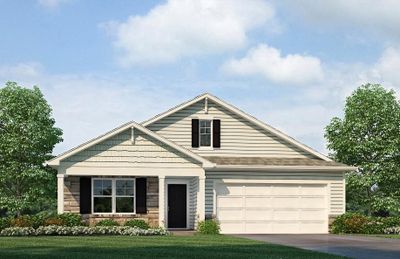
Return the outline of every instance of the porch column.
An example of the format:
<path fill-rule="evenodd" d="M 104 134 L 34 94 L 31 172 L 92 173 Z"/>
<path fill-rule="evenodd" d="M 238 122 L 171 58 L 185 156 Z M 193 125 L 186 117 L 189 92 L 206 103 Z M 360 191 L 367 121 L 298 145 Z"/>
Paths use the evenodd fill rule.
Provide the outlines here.
<path fill-rule="evenodd" d="M 160 176 L 158 177 L 159 183 L 159 226 L 161 227 L 165 227 L 165 176 Z"/>
<path fill-rule="evenodd" d="M 63 174 L 57 174 L 57 208 L 58 214 L 62 214 L 64 211 L 64 179 L 65 175 Z"/>
<path fill-rule="evenodd" d="M 200 221 L 205 220 L 205 178 L 204 176 L 200 176 L 199 179 L 199 188 L 197 198 L 197 208 L 198 220 Z"/>

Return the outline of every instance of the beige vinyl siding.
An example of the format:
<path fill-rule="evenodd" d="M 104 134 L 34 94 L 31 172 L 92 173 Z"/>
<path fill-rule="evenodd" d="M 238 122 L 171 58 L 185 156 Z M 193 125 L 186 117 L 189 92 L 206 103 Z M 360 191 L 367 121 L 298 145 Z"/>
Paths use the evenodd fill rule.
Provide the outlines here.
<path fill-rule="evenodd" d="M 230 111 L 211 101 L 208 104 L 208 114 L 204 113 L 204 101 L 200 101 L 147 126 L 151 130 L 178 144 L 183 146 L 200 155 L 209 156 L 236 156 L 295 157 L 302 158 L 306 157 L 315 158 L 314 156 L 285 141 L 282 140 L 273 134 Z M 221 120 L 221 147 L 213 150 L 209 150 L 201 148 L 191 148 L 191 120 L 205 115 Z"/>
<path fill-rule="evenodd" d="M 345 188 L 344 177 L 343 173 L 298 172 L 275 172 L 277 173 L 269 172 L 258 172 L 245 171 L 241 172 L 232 173 L 226 172 L 206 172 L 205 206 L 206 215 L 209 216 L 215 214 L 214 209 L 214 181 L 217 180 L 236 179 L 245 181 L 252 180 L 256 181 L 261 180 L 269 180 L 278 182 L 293 181 L 296 183 L 326 183 L 329 191 L 328 195 L 329 203 L 329 215 L 338 215 L 345 212 L 345 194 L 344 192 Z"/>
<path fill-rule="evenodd" d="M 131 141 L 131 130 L 127 130 L 89 148 L 63 160 L 60 165 L 67 167 L 105 167 L 152 168 L 156 167 L 167 168 L 198 168 L 201 166 L 198 162 L 184 154 L 181 153 L 153 138 L 135 129 L 135 139 L 133 144 Z"/>

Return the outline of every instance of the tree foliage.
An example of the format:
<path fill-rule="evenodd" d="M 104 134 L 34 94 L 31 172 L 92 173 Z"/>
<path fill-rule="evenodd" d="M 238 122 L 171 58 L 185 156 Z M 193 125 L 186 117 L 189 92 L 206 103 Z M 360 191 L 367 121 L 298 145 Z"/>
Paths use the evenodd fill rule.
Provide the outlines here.
<path fill-rule="evenodd" d="M 348 210 L 362 210 L 368 214 L 380 211 L 400 212 L 400 105 L 393 90 L 387 90 L 378 84 L 367 84 L 359 87 L 346 100 L 343 119 L 335 117 L 326 128 L 326 136 L 328 143 L 328 148 L 333 152 L 332 156 L 338 161 L 358 167 L 358 171 L 348 173 L 346 177 L 347 183 L 347 192 Z"/>
<path fill-rule="evenodd" d="M 55 121 L 52 117 L 52 111 L 38 87 L 31 89 L 21 87 L 13 82 L 7 82 L 5 87 L 0 89 L 0 208 L 5 209 L 9 212 L 18 214 L 22 211 L 34 207 L 50 198 L 51 193 L 55 194 L 55 174 L 43 166 L 44 162 L 51 157 L 54 145 L 62 141 L 62 130 L 54 126 Z"/>

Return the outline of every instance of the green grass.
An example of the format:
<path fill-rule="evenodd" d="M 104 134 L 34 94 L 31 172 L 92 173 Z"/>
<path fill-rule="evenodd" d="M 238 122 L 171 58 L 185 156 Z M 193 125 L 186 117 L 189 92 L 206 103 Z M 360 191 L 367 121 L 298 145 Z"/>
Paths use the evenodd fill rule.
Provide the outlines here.
<path fill-rule="evenodd" d="M 64 237 L 60 236 L 22 237 L 0 237 L 0 258 L 86 258 L 84 259 L 93 258 L 99 259 L 106 258 L 203 258 L 211 259 L 216 258 L 318 258 L 340 258 L 336 256 L 290 247 L 263 243 L 246 239 L 220 235 L 216 236 L 197 235 L 188 237 L 178 236 L 147 237 L 107 236 L 68 236 Z"/>

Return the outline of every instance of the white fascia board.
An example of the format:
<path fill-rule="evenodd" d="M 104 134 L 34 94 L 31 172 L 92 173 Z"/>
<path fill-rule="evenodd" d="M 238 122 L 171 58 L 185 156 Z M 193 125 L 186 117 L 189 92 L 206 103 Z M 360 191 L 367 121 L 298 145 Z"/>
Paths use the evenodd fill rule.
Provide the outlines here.
<path fill-rule="evenodd" d="M 75 154 L 84 150 L 105 140 L 122 132 L 130 128 L 135 128 L 169 146 L 182 153 L 187 155 L 192 158 L 202 163 L 203 168 L 210 168 L 216 165 L 200 156 L 181 146 L 161 136 L 156 133 L 133 121 L 130 122 L 119 127 L 99 137 L 85 143 L 58 156 L 50 160 L 45 163 L 47 165 L 55 168 L 59 166 L 60 161 Z"/>
<path fill-rule="evenodd" d="M 304 144 L 303 144 L 282 132 L 267 124 L 244 112 L 238 108 L 208 93 L 203 94 L 198 96 L 193 99 L 174 107 L 167 111 L 163 113 L 159 114 L 148 120 L 140 124 L 146 127 L 151 124 L 174 113 L 187 107 L 205 98 L 214 102 L 231 111 L 266 130 L 286 141 L 307 152 L 312 154 L 321 159 L 325 161 L 332 161 L 330 158 L 316 151 Z"/>

